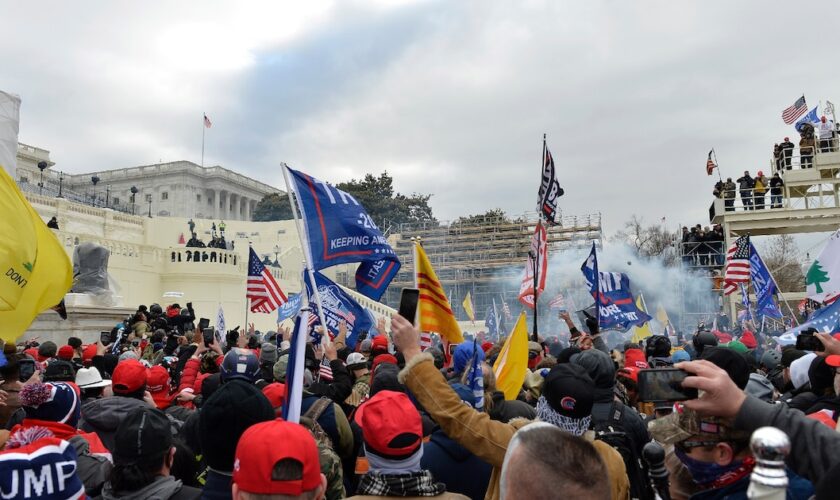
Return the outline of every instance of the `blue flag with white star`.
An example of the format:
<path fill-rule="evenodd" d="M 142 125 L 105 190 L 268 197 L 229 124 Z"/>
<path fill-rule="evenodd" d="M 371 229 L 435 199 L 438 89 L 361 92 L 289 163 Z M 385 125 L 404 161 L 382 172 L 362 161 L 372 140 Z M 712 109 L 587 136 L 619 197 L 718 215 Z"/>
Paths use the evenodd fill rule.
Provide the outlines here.
<path fill-rule="evenodd" d="M 373 325 L 371 315 L 347 293 L 339 286 L 321 273 L 314 272 L 315 279 L 324 309 L 324 314 L 329 332 L 334 336 L 339 333 L 339 324 L 342 320 L 346 323 L 348 331 L 346 341 L 347 347 L 354 348 L 361 331 L 369 331 Z M 309 280 L 304 276 L 305 285 L 310 307 L 317 312 L 317 306 Z"/>
<path fill-rule="evenodd" d="M 304 224 L 308 248 L 304 249 L 311 266 L 318 270 L 341 264 L 360 263 L 355 275 L 356 291 L 374 300 L 379 300 L 400 268 L 400 262 L 395 252 L 364 208 L 353 196 L 311 176 L 289 168 L 291 183 Z"/>

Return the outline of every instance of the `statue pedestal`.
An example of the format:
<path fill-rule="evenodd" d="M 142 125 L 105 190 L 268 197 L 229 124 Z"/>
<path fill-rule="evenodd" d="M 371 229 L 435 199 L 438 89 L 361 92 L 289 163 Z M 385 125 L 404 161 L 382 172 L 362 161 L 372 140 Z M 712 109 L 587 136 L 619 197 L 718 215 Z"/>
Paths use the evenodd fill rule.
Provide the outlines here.
<path fill-rule="evenodd" d="M 55 342 L 59 346 L 65 345 L 68 337 L 74 336 L 82 339 L 83 343 L 91 343 L 99 340 L 101 331 L 109 331 L 118 323 L 134 313 L 137 309 L 118 306 L 107 306 L 99 303 L 94 295 L 68 293 L 65 297 L 65 305 L 67 312 L 67 320 L 62 320 L 56 312 L 49 310 L 40 314 L 18 342 L 36 338 L 41 343 L 48 340 Z M 118 304 L 122 304 L 122 297 L 116 296 L 114 301 Z"/>

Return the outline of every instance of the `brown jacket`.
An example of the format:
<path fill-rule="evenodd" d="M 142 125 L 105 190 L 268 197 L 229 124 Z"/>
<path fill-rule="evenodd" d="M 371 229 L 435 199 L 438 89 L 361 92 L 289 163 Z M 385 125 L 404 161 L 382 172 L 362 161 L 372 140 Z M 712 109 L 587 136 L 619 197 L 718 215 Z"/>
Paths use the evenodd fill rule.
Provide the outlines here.
<path fill-rule="evenodd" d="M 478 457 L 492 465 L 493 469 L 485 498 L 491 500 L 500 499 L 500 484 L 502 463 L 509 443 L 516 431 L 530 421 L 518 419 L 510 423 L 494 421 L 485 413 L 478 412 L 463 404 L 457 395 L 446 382 L 442 374 L 434 365 L 432 355 L 424 353 L 411 360 L 399 374 L 399 381 L 405 384 L 421 405 L 449 437 L 463 446 Z M 618 452 L 602 441 L 591 441 L 606 465 L 611 485 L 611 497 L 615 500 L 629 499 L 629 484 L 623 460 Z"/>

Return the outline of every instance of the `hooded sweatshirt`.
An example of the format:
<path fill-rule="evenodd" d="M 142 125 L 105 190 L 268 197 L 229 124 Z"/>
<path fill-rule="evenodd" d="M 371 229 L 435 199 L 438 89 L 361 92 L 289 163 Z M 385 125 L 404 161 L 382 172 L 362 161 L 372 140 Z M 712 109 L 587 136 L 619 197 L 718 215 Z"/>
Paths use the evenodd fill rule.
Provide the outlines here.
<path fill-rule="evenodd" d="M 102 494 L 103 500 L 166 500 L 171 498 L 180 492 L 179 498 L 199 498 L 200 491 L 194 488 L 183 486 L 181 481 L 171 476 L 157 476 L 153 482 L 141 489 L 131 492 L 114 492 L 111 488 L 110 482 L 105 484 Z"/>
<path fill-rule="evenodd" d="M 99 437 L 104 445 L 110 450 L 114 450 L 114 435 L 118 426 L 128 413 L 135 409 L 148 407 L 144 401 L 132 398 L 116 396 L 90 400 L 82 404 L 82 418 L 78 428 L 87 432 L 95 432 Z"/>
<path fill-rule="evenodd" d="M 644 445 L 650 441 L 647 429 L 641 416 L 632 408 L 614 400 L 615 368 L 613 361 L 609 355 L 597 350 L 587 350 L 573 357 L 572 362 L 583 367 L 595 383 L 594 402 L 592 409 L 592 426 L 609 421 L 613 408 L 622 409 L 620 425 L 627 434 L 640 456 Z"/>

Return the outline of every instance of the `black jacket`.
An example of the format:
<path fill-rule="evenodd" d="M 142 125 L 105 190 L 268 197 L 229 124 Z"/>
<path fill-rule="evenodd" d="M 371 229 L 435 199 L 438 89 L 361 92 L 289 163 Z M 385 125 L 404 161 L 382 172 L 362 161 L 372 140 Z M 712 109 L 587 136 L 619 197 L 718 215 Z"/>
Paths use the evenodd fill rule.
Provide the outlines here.
<path fill-rule="evenodd" d="M 749 191 L 755 187 L 755 181 L 752 177 L 748 176 L 743 176 L 737 179 L 738 184 L 741 191 Z"/>

